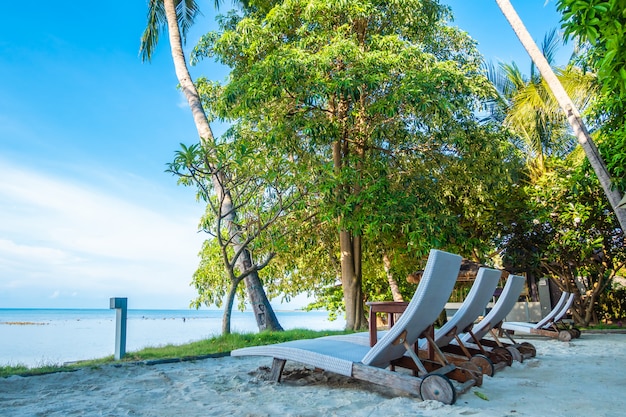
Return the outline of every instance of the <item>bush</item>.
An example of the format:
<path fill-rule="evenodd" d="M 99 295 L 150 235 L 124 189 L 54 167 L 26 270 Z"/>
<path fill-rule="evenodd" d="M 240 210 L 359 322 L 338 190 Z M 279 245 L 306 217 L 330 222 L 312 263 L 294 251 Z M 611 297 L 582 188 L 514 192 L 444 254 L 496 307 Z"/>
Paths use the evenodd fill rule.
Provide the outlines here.
<path fill-rule="evenodd" d="M 608 322 L 609 321 L 614 322 L 626 319 L 626 287 L 620 286 L 611 289 L 601 295 L 596 305 L 596 312 L 599 318 Z"/>

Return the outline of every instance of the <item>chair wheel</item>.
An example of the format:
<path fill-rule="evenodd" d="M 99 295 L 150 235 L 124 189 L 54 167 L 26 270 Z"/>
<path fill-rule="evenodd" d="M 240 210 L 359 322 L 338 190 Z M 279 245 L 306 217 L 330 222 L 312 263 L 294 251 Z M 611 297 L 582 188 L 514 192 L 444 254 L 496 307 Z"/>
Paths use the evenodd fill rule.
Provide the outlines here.
<path fill-rule="evenodd" d="M 567 330 L 561 330 L 558 335 L 558 340 L 565 342 L 569 342 L 572 338 L 572 334 Z"/>
<path fill-rule="evenodd" d="M 450 405 L 454 404 L 456 400 L 456 391 L 450 380 L 446 376 L 437 374 L 428 374 L 422 379 L 420 387 L 420 395 L 423 400 L 435 400 Z"/>
<path fill-rule="evenodd" d="M 519 350 L 516 348 L 512 346 L 507 346 L 506 348 L 509 352 L 514 360 L 521 363 L 522 361 L 523 363 L 523 357 Z"/>
<path fill-rule="evenodd" d="M 494 376 L 495 370 L 493 363 L 489 358 L 481 354 L 477 354 L 471 357 L 470 361 L 481 368 L 483 374 L 489 376 Z"/>
<path fill-rule="evenodd" d="M 522 342 L 518 348 L 519 351 L 524 354 L 529 354 L 531 358 L 536 356 L 536 348 L 531 343 L 527 342 Z"/>
<path fill-rule="evenodd" d="M 506 349 L 502 347 L 495 347 L 497 348 L 493 348 L 492 353 L 499 359 L 495 361 L 492 357 L 492 362 L 500 362 L 504 361 L 509 366 L 513 365 L 512 364 L 513 360 L 512 354 Z"/>

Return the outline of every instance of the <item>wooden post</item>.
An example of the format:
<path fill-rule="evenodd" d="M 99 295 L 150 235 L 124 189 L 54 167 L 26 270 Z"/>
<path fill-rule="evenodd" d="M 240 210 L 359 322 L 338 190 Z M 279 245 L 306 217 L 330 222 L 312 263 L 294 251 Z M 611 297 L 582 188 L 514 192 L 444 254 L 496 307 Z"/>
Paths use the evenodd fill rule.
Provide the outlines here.
<path fill-rule="evenodd" d="M 110 298 L 110 309 L 116 309 L 116 329 L 115 352 L 115 360 L 120 360 L 125 356 L 126 344 L 127 307 L 127 298 L 117 298 Z"/>

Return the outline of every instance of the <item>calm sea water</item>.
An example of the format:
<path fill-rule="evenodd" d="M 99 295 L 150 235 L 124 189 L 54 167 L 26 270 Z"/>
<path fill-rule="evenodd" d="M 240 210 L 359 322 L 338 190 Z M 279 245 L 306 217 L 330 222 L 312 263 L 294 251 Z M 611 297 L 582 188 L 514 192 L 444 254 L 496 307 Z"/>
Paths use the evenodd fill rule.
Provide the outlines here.
<path fill-rule="evenodd" d="M 113 354 L 115 346 L 115 310 L 87 309 L 0 309 L 0 365 L 10 365 L 23 364 L 31 367 L 47 364 L 57 364 L 70 361 L 98 358 Z M 221 330 L 222 311 L 208 310 L 128 310 L 127 333 L 127 351 L 134 351 L 145 347 L 172 344 L 180 344 L 203 339 L 220 334 Z M 277 311 L 277 316 L 284 329 L 303 328 L 315 330 L 340 330 L 346 325 L 344 320 L 329 321 L 327 312 Z M 232 332 L 257 332 L 256 323 L 252 312 L 233 312 L 231 327 Z"/>

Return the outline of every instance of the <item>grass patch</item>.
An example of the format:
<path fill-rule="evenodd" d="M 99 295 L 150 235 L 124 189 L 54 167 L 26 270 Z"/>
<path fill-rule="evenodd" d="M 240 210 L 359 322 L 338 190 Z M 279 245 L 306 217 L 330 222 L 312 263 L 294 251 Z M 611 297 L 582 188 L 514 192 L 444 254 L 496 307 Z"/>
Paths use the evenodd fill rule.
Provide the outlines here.
<path fill-rule="evenodd" d="M 157 347 L 149 347 L 136 352 L 129 353 L 125 359 L 132 361 L 156 359 L 189 357 L 228 352 L 235 349 L 250 346 L 266 345 L 271 344 L 300 339 L 306 339 L 346 333 L 342 331 L 315 331 L 303 329 L 295 329 L 279 332 L 243 333 L 244 334 L 235 333 L 231 334 L 198 341 L 182 345 L 169 345 Z"/>
<path fill-rule="evenodd" d="M 40 375 L 48 373 L 57 372 L 67 370 L 71 370 L 71 368 L 65 366 L 51 365 L 47 365 L 39 366 L 35 368 L 29 368 L 23 365 L 9 365 L 0 367 L 0 377 L 7 377 L 13 375 L 29 376 L 34 375 Z"/>
<path fill-rule="evenodd" d="M 304 329 L 294 329 L 280 332 L 238 333 L 216 337 L 180 345 L 168 345 L 157 347 L 149 347 L 133 352 L 127 352 L 126 356 L 120 361 L 115 361 L 113 355 L 99 359 L 77 362 L 64 365 L 45 365 L 31 368 L 21 365 L 0 366 L 0 377 L 6 377 L 14 375 L 27 376 L 41 375 L 56 372 L 68 372 L 87 367 L 96 367 L 117 362 L 121 363 L 130 362 L 176 358 L 191 358 L 214 354 L 219 354 L 243 347 L 265 345 L 300 339 L 304 339 L 348 333 L 344 331 L 316 331 Z"/>

